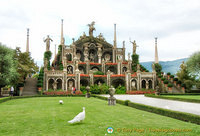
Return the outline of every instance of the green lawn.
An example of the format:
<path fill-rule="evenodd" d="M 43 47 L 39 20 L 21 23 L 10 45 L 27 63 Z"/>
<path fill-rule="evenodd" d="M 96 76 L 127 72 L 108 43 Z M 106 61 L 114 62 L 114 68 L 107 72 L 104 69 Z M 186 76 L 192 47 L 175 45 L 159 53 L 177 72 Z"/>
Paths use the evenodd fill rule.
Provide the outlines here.
<path fill-rule="evenodd" d="M 178 135 L 176 136 L 185 135 L 192 135 L 196 136 L 200 134 L 200 125 L 185 122 L 171 118 L 147 112 L 139 110 L 129 107 L 117 104 L 116 106 L 108 106 L 106 101 L 94 98 L 87 99 L 82 97 L 43 97 L 39 98 L 33 98 L 17 99 L 5 102 L 0 104 L 0 136 L 7 136 L 11 135 L 16 136 L 20 135 L 27 136 L 33 135 L 58 136 L 75 136 L 73 135 L 82 136 L 86 136 L 91 135 L 91 136 L 114 135 L 139 135 Z M 86 107 L 86 119 L 81 123 L 73 124 L 69 124 L 66 122 L 70 120 L 77 114 L 82 111 L 82 107 Z M 173 129 L 178 129 L 181 131 L 188 130 L 191 132 L 152 132 L 155 131 L 163 131 L 164 129 L 169 131 Z M 114 134 L 108 134 L 105 130 L 109 127 L 114 128 Z M 64 105 L 60 105 L 58 102 L 61 98 L 64 101 Z M 120 129 L 120 132 L 116 131 Z M 126 132 L 132 130 L 132 132 Z"/>
<path fill-rule="evenodd" d="M 200 95 L 162 95 L 163 97 L 167 97 L 178 98 L 189 99 L 193 99 L 200 100 Z"/>

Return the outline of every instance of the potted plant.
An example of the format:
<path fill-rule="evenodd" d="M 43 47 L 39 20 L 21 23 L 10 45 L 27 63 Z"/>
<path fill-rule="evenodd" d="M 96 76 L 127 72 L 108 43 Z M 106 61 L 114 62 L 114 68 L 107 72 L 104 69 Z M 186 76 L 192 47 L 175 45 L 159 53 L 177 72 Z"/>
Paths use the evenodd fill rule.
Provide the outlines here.
<path fill-rule="evenodd" d="M 170 82 L 167 80 L 168 79 L 164 80 L 165 87 L 167 87 L 167 84 Z"/>
<path fill-rule="evenodd" d="M 185 88 L 186 86 L 183 82 L 181 85 L 183 93 L 184 91 L 185 93 Z"/>
<path fill-rule="evenodd" d="M 167 86 L 169 91 L 171 91 L 173 86 L 170 82 Z"/>
<path fill-rule="evenodd" d="M 174 78 L 173 81 L 173 82 L 175 86 L 178 80 L 178 78 Z"/>
<path fill-rule="evenodd" d="M 42 80 L 38 80 L 37 86 L 38 88 L 39 93 L 42 89 L 42 85 L 43 86 Z"/>
<path fill-rule="evenodd" d="M 172 83 L 173 81 L 174 75 L 170 75 L 171 81 Z"/>
<path fill-rule="evenodd" d="M 163 77 L 160 79 L 163 81 L 161 81 L 163 84 L 164 80 L 167 80 Z"/>
<path fill-rule="evenodd" d="M 171 73 L 169 71 L 167 74 L 168 80 L 170 77 Z"/>
<path fill-rule="evenodd" d="M 179 88 L 181 87 L 181 83 L 183 83 L 179 80 L 178 79 L 177 84 Z"/>
<path fill-rule="evenodd" d="M 158 80 L 160 81 L 162 77 L 162 75 L 158 75 Z"/>

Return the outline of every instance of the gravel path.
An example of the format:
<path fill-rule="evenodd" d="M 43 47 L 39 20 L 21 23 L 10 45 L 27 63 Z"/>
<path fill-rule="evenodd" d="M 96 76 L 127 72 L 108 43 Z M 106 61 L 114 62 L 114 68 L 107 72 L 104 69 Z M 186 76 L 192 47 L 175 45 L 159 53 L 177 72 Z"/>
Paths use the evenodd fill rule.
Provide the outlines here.
<path fill-rule="evenodd" d="M 198 115 L 200 115 L 200 103 L 196 103 L 184 102 L 171 100 L 167 100 L 155 98 L 146 97 L 143 95 L 115 95 L 113 96 L 117 99 L 124 100 L 129 100 L 136 103 L 140 103 L 146 105 L 148 105 L 161 108 L 177 111 L 190 113 Z M 109 97 L 109 95 L 103 95 L 101 96 Z"/>

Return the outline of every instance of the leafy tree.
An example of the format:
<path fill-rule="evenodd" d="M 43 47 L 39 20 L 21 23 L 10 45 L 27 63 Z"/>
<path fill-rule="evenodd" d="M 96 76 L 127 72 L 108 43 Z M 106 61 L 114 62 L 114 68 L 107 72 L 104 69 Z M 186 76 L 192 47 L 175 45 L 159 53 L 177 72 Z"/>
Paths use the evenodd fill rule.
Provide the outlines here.
<path fill-rule="evenodd" d="M 198 52 L 196 52 L 190 56 L 186 63 L 188 70 L 188 72 L 192 75 L 198 77 L 196 78 L 200 78 L 200 51 Z"/>
<path fill-rule="evenodd" d="M 189 89 L 191 88 L 194 83 L 194 79 L 195 81 L 194 77 L 191 76 L 187 68 L 187 67 L 184 63 L 184 61 L 180 66 L 180 70 L 178 71 L 176 75 L 177 75 L 178 79 L 183 83 L 181 84 L 185 84 L 186 88 Z"/>
<path fill-rule="evenodd" d="M 39 71 L 37 70 L 39 69 L 37 65 L 35 64 L 33 59 L 31 58 L 30 53 L 24 52 L 23 54 L 21 51 L 19 47 L 17 47 L 15 51 L 15 59 L 18 63 L 17 64 L 17 71 L 19 74 L 18 84 L 19 83 L 24 83 L 25 79 L 29 74 L 33 74 Z"/>
<path fill-rule="evenodd" d="M 14 58 L 14 50 L 11 49 L 0 43 L 0 96 L 1 94 L 1 88 L 7 85 L 14 85 L 17 80 L 18 76 L 19 76 L 17 72 L 17 62 Z"/>

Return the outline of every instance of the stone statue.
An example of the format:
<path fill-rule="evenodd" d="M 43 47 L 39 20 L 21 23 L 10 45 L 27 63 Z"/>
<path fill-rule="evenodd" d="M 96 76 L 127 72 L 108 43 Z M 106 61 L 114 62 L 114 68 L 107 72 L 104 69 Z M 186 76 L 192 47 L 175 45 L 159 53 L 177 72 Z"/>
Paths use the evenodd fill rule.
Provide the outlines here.
<path fill-rule="evenodd" d="M 125 41 L 123 41 L 123 48 L 125 48 Z"/>
<path fill-rule="evenodd" d="M 90 54 L 90 61 L 93 62 L 94 60 L 94 55 L 92 51 Z"/>
<path fill-rule="evenodd" d="M 98 37 L 100 40 L 105 40 L 105 39 L 102 34 L 101 32 Z"/>
<path fill-rule="evenodd" d="M 102 56 L 102 50 L 99 46 L 98 51 L 98 56 Z"/>
<path fill-rule="evenodd" d="M 98 86 L 101 86 L 102 85 L 100 81 L 98 82 Z"/>
<path fill-rule="evenodd" d="M 128 60 L 130 60 L 130 53 L 128 53 Z"/>
<path fill-rule="evenodd" d="M 131 86 L 134 91 L 136 88 L 136 84 L 134 80 L 131 82 Z"/>
<path fill-rule="evenodd" d="M 67 73 L 70 74 L 74 73 L 72 71 L 72 67 L 70 66 L 68 66 L 67 71 L 68 69 Z"/>
<path fill-rule="evenodd" d="M 89 36 L 93 36 L 93 31 L 96 30 L 94 26 L 95 24 L 94 20 L 91 24 L 88 24 L 89 28 Z"/>
<path fill-rule="evenodd" d="M 140 46 L 137 46 L 135 40 L 133 41 L 134 42 L 130 41 L 133 45 L 133 54 L 136 54 L 136 48 Z"/>
<path fill-rule="evenodd" d="M 54 81 L 53 86 L 54 91 L 56 91 L 57 87 L 57 83 L 58 82 Z"/>
<path fill-rule="evenodd" d="M 43 41 L 46 42 L 46 51 L 49 51 L 50 49 L 50 42 L 54 41 L 48 36 L 50 35 L 47 35 L 47 38 Z"/>

